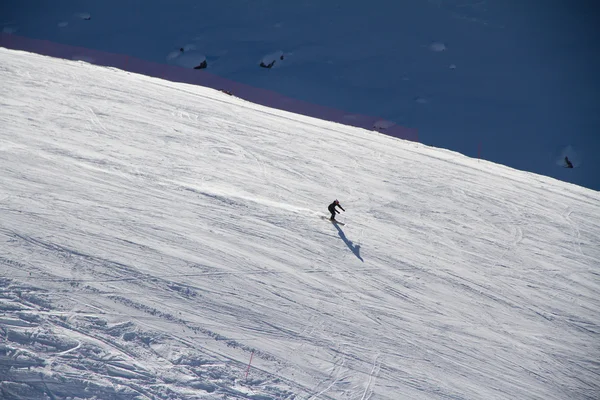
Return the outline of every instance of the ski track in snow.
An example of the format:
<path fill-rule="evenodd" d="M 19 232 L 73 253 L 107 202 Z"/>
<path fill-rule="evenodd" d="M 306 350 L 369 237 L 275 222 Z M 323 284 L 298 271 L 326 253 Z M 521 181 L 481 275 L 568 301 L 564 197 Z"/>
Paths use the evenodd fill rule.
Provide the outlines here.
<path fill-rule="evenodd" d="M 0 49 L 0 125 L 0 272 L 0 376 L 0 394 L 7 398 L 111 398 L 353 399 L 593 399 L 600 391 L 599 382 L 600 276 L 600 194 L 548 178 L 361 130 L 261 107 L 212 90 L 168 82 L 86 64 Z M 336 226 L 320 218 L 334 197 L 348 210 L 339 217 L 347 226 Z M 253 357 L 247 380 L 245 375 L 251 353 Z"/>

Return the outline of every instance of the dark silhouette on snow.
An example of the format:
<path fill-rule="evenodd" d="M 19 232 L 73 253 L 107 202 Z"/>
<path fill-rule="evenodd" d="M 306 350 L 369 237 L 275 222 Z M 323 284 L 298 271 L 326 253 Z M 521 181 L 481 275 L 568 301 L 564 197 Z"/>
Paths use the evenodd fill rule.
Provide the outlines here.
<path fill-rule="evenodd" d="M 339 211 L 337 211 L 336 206 L 343 210 L 345 213 L 345 210 L 340 204 L 338 200 L 337 199 L 328 206 L 328 209 L 331 214 L 330 220 L 332 221 L 336 221 L 335 218 L 335 214 L 338 213 L 339 215 Z"/>
<path fill-rule="evenodd" d="M 277 57 L 274 57 L 270 60 L 269 61 L 270 56 L 266 56 L 260 63 L 259 65 L 264 68 L 270 69 L 271 68 L 274 66 L 277 60 Z M 280 59 L 278 60 L 284 60 L 284 56 L 282 53 L 278 58 Z"/>
<path fill-rule="evenodd" d="M 260 66 L 264 68 L 270 69 L 274 65 L 276 61 L 274 60 L 268 64 L 266 64 L 263 62 L 260 63 Z"/>
<path fill-rule="evenodd" d="M 197 66 L 194 67 L 194 69 L 202 69 L 207 68 L 207 62 L 205 59 L 202 63 Z"/>
<path fill-rule="evenodd" d="M 569 157 L 565 156 L 565 163 L 566 168 L 573 168 L 573 164 L 571 162 L 568 158 Z"/>

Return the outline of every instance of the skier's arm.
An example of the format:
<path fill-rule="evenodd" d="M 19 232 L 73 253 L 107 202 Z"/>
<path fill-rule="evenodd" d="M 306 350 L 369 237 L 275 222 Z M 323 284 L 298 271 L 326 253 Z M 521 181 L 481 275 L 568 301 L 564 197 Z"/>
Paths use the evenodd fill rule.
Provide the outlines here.
<path fill-rule="evenodd" d="M 342 206 L 338 204 L 338 205 L 345 213 L 345 210 Z"/>

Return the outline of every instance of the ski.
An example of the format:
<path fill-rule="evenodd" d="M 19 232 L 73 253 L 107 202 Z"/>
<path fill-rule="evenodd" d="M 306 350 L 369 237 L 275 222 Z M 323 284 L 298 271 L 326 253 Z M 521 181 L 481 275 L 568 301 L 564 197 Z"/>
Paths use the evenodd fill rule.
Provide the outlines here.
<path fill-rule="evenodd" d="M 321 218 L 334 224 L 345 226 L 345 223 L 335 220 L 331 220 L 329 217 L 321 216 Z"/>

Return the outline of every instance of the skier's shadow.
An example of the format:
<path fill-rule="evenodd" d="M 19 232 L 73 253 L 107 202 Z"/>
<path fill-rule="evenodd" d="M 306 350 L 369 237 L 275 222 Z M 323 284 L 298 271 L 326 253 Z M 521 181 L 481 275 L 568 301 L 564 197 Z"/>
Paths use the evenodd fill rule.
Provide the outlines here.
<path fill-rule="evenodd" d="M 357 258 L 364 262 L 363 258 L 360 255 L 360 245 L 354 245 L 352 241 L 348 240 L 344 233 L 338 225 L 339 224 L 333 224 L 337 230 L 340 237 L 344 242 L 347 245 Z"/>

